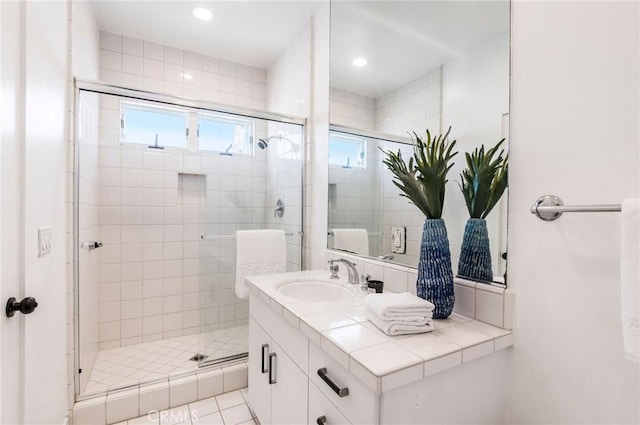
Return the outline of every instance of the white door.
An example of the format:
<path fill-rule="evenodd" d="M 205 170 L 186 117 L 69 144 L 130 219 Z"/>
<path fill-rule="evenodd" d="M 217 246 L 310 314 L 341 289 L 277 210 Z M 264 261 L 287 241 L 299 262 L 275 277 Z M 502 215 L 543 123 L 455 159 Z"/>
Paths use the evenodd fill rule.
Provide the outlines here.
<path fill-rule="evenodd" d="M 65 125 L 70 122 L 67 103 L 68 5 L 65 1 L 42 2 L 4 2 L 0 3 L 1 43 L 2 136 L 0 154 L 0 317 L 0 424 L 63 424 L 67 414 L 67 274 L 66 239 L 67 233 L 66 204 L 67 200 L 66 181 L 67 139 Z M 8 319 L 4 312 L 8 297 L 14 297 L 20 300 L 26 296 L 34 296 L 40 305 L 34 313 L 27 316 L 19 313 Z M 38 256 L 38 229 L 42 227 L 51 227 L 51 252 L 45 256 Z"/>
<path fill-rule="evenodd" d="M 18 249 L 20 245 L 19 231 L 20 227 L 19 217 L 21 212 L 18 186 L 21 164 L 19 146 L 21 138 L 21 116 L 19 112 L 21 105 L 21 89 L 20 40 L 14 35 L 19 33 L 20 25 L 18 17 L 21 8 L 18 2 L 0 2 L 1 78 L 1 119 L 2 127 L 0 151 L 0 331 L 0 423 L 12 424 L 21 422 L 23 417 L 22 409 L 21 376 L 21 361 L 24 351 L 24 319 L 19 315 L 11 319 L 7 318 L 4 311 L 6 302 L 9 297 L 18 297 L 22 295 L 20 282 Z"/>

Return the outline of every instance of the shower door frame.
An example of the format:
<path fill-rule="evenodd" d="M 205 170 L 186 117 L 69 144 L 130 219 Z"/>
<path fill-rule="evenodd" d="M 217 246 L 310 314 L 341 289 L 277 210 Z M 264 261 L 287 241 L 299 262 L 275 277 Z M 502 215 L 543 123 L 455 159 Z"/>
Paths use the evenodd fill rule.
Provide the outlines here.
<path fill-rule="evenodd" d="M 79 205 L 80 200 L 79 187 L 79 143 L 78 108 L 80 97 L 82 92 L 119 96 L 131 99 L 149 101 L 171 105 L 236 115 L 248 118 L 260 119 L 282 123 L 302 126 L 301 192 L 300 237 L 300 259 L 301 269 L 304 270 L 306 265 L 306 239 L 304 233 L 304 215 L 306 172 L 306 154 L 307 118 L 239 107 L 211 102 L 145 91 L 101 82 L 74 78 L 74 103 L 73 107 L 74 115 L 73 190 L 73 286 L 74 292 L 73 296 L 74 364 L 74 394 L 76 402 L 82 400 L 82 395 L 80 391 L 80 357 L 79 348 L 80 334 L 79 311 L 80 300 L 79 287 L 79 260 L 80 252 L 79 229 L 80 210 Z"/>

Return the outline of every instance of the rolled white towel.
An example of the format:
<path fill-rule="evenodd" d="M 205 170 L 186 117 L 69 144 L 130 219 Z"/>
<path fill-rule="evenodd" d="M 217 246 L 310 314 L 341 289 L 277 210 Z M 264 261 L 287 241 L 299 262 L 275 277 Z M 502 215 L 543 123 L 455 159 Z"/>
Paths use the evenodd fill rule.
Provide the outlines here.
<path fill-rule="evenodd" d="M 424 322 L 424 320 L 432 318 L 434 307 L 432 303 L 407 292 L 402 293 L 392 293 L 370 294 L 365 297 L 364 301 L 368 308 L 382 320 L 393 320 L 405 322 Z"/>
<path fill-rule="evenodd" d="M 422 324 L 420 324 L 402 321 L 391 321 L 383 320 L 377 315 L 367 308 L 367 318 L 378 328 L 386 334 L 391 336 L 407 334 L 413 334 L 429 332 L 435 329 L 433 319 L 429 318 Z"/>

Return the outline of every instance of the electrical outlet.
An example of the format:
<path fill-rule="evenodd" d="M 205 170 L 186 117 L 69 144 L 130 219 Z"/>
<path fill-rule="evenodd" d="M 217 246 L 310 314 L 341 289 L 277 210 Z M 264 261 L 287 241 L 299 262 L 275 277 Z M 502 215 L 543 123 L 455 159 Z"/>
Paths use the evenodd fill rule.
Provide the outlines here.
<path fill-rule="evenodd" d="M 391 252 L 393 253 L 406 254 L 406 227 L 398 226 L 392 226 L 391 231 Z"/>
<path fill-rule="evenodd" d="M 51 227 L 42 227 L 38 229 L 38 256 L 43 257 L 51 252 Z"/>

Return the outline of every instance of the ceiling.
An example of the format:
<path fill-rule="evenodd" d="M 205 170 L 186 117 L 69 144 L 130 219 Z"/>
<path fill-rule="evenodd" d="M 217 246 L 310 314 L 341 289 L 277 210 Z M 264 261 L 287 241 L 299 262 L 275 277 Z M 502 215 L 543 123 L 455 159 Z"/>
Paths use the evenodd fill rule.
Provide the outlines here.
<path fill-rule="evenodd" d="M 102 0 L 92 2 L 99 29 L 220 58 L 260 68 L 268 68 L 280 54 L 296 33 L 303 27 L 320 3 L 312 1 L 235 0 L 230 1 L 137 1 Z M 213 19 L 209 21 L 201 21 L 193 17 L 192 10 L 197 7 L 205 7 L 213 12 Z"/>
<path fill-rule="evenodd" d="M 459 58 L 469 51 L 509 31 L 509 1 L 455 1 L 340 1 L 332 3 L 331 18 L 331 86 L 373 97 L 377 97 L 445 63 Z M 352 64 L 353 59 L 359 56 L 367 57 L 368 65 L 356 69 Z"/>
<path fill-rule="evenodd" d="M 377 97 L 421 75 L 443 63 L 459 58 L 467 51 L 509 32 L 509 1 L 405 1 L 389 0 L 385 1 L 332 1 L 331 6 L 331 86 L 370 96 Z M 261 68 L 268 68 L 321 4 L 317 1 L 236 0 L 228 1 L 132 1 L 105 0 L 92 1 L 99 29 L 163 44 Z M 212 21 L 199 21 L 192 16 L 192 9 L 201 5 L 213 11 Z M 365 67 L 355 68 L 351 63 L 356 56 L 365 56 L 368 62 Z"/>

